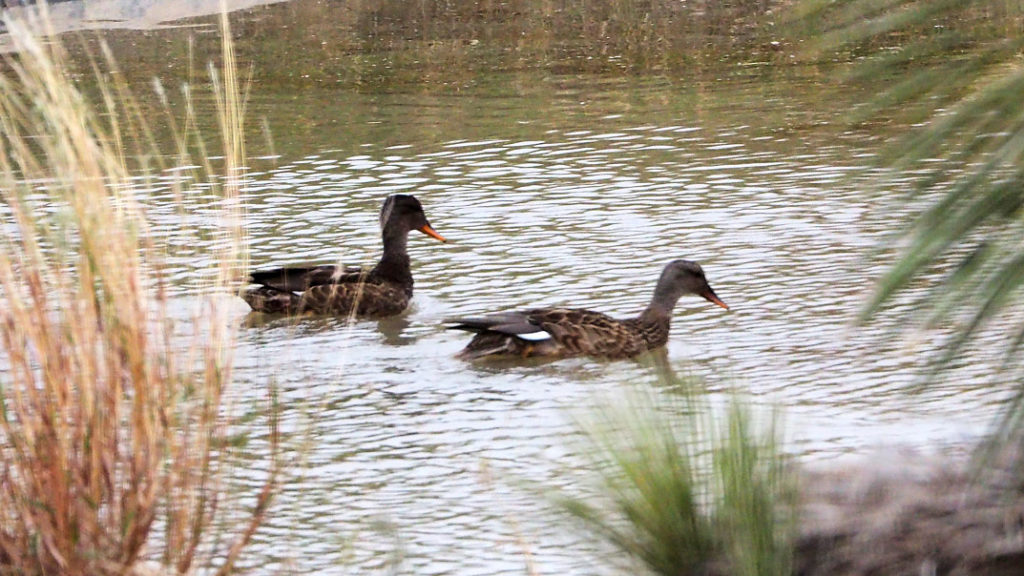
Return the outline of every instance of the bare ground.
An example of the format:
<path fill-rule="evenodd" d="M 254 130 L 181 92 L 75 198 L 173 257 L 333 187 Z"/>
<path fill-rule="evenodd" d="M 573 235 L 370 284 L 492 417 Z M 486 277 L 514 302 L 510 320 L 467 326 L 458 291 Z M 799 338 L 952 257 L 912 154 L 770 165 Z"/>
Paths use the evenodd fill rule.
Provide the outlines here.
<path fill-rule="evenodd" d="M 905 452 L 879 453 L 854 465 L 831 466 L 826 470 L 807 471 L 801 476 L 801 519 L 796 548 L 795 573 L 802 576 L 875 575 L 976 575 L 997 576 L 1024 575 L 1024 479 L 1017 446 L 1012 454 L 1005 453 L 979 468 L 971 468 L 964 458 L 928 456 Z"/>

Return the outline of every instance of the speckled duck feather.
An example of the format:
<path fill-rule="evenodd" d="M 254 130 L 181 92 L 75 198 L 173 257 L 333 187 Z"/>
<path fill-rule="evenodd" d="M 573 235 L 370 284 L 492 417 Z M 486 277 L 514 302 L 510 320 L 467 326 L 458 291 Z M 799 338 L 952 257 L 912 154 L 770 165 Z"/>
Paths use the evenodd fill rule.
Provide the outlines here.
<path fill-rule="evenodd" d="M 592 310 L 565 308 L 540 308 L 514 313 L 514 319 L 522 324 L 541 329 L 552 336 L 548 340 L 532 341 L 519 337 L 521 325 L 508 323 L 513 315 L 505 315 L 489 326 L 488 318 L 462 319 L 452 327 L 477 333 L 459 356 L 470 359 L 494 355 L 508 355 L 524 357 L 539 356 L 588 356 L 610 359 L 628 358 L 664 345 L 667 341 L 670 323 L 667 318 L 656 322 L 644 323 L 637 318 L 620 320 Z"/>
<path fill-rule="evenodd" d="M 709 286 L 699 265 L 691 261 L 677 260 L 666 265 L 660 278 L 650 305 L 635 318 L 619 319 L 592 310 L 576 308 L 540 308 L 482 316 L 451 319 L 449 328 L 473 332 L 475 336 L 458 355 L 466 360 L 491 356 L 550 357 L 585 356 L 609 359 L 629 358 L 665 345 L 669 335 L 672 310 L 680 296 L 687 293 L 699 295 L 723 307 L 727 307 Z"/>
<path fill-rule="evenodd" d="M 419 203 L 414 197 L 406 195 L 393 195 L 386 200 L 381 210 L 381 219 L 384 253 L 379 263 L 367 272 L 358 268 L 330 265 L 288 267 L 255 272 L 250 275 L 250 282 L 260 285 L 244 292 L 242 296 L 254 311 L 278 314 L 329 314 L 376 318 L 397 315 L 406 309 L 413 294 L 414 283 L 406 247 L 408 233 L 412 230 L 420 230 L 443 241 L 430 226 Z"/>

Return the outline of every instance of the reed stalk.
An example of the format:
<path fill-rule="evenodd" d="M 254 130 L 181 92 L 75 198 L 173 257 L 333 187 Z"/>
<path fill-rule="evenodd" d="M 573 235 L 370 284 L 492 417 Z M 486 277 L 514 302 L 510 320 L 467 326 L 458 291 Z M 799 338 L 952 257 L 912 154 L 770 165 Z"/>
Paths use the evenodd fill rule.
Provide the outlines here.
<path fill-rule="evenodd" d="M 39 17 L 24 21 L 4 20 L 17 49 L 0 76 L 0 359 L 0 574 L 130 575 L 147 561 L 158 561 L 166 573 L 229 573 L 267 512 L 276 482 L 277 423 L 270 415 L 268 437 L 271 448 L 264 486 L 253 503 L 225 500 L 224 479 L 233 457 L 225 438 L 238 432 L 225 394 L 232 377 L 233 334 L 213 290 L 205 291 L 191 317 L 181 322 L 182 300 L 173 298 L 164 257 L 167 249 L 152 238 L 141 198 L 153 181 L 158 148 L 109 54 L 93 65 L 100 81 L 99 106 L 83 96 L 67 72 L 61 44 L 49 33 L 43 5 Z M 211 287 L 224 291 L 244 261 L 241 190 L 244 183 L 243 109 L 225 16 L 222 81 L 214 74 L 224 148 L 223 175 L 206 174 L 222 205 Z M 165 156 L 181 160 L 195 131 L 184 130 L 176 153 Z M 223 529 L 222 518 L 230 514 L 235 525 Z M 129 162 L 149 169 L 128 170 Z"/>

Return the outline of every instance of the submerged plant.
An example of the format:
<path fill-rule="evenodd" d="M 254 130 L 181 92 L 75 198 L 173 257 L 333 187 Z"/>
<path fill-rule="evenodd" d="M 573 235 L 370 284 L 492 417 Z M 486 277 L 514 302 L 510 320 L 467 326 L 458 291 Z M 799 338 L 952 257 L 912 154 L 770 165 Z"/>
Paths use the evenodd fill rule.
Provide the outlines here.
<path fill-rule="evenodd" d="M 143 560 L 157 559 L 169 573 L 231 572 L 240 554 L 263 519 L 276 482 L 276 426 L 272 415 L 268 434 L 271 453 L 263 489 L 252 503 L 226 501 L 223 481 L 232 456 L 226 439 L 237 432 L 223 396 L 231 380 L 233 335 L 216 300 L 204 297 L 187 325 L 192 334 L 183 340 L 162 258 L 165 250 L 154 241 L 138 197 L 152 181 L 151 173 L 129 173 L 125 148 L 129 139 L 144 140 L 146 120 L 138 115 L 123 85 L 101 78 L 102 105 L 97 109 L 78 91 L 65 69 L 60 43 L 32 32 L 46 25 L 4 20 L 16 49 L 0 79 L 0 307 L 0 574 L 123 574 L 133 572 Z M 220 217 L 223 241 L 212 259 L 219 271 L 212 283 L 224 287 L 242 247 L 238 212 L 244 150 L 241 144 L 241 106 L 225 19 L 223 56 L 227 81 L 217 85 L 223 129 L 225 175 L 210 182 L 223 204 Z M 234 527 L 223 527 L 225 513 L 231 514 Z"/>
<path fill-rule="evenodd" d="M 789 530 L 793 492 L 792 479 L 785 471 L 774 425 L 768 430 L 754 429 L 750 412 L 735 399 L 724 416 L 715 416 L 695 398 L 659 397 L 657 404 L 651 397 L 635 396 L 626 401 L 612 403 L 580 421 L 587 442 L 583 450 L 591 458 L 599 476 L 599 497 L 592 499 L 562 498 L 563 507 L 604 538 L 660 575 L 731 574 L 749 576 L 788 575 L 792 554 Z"/>

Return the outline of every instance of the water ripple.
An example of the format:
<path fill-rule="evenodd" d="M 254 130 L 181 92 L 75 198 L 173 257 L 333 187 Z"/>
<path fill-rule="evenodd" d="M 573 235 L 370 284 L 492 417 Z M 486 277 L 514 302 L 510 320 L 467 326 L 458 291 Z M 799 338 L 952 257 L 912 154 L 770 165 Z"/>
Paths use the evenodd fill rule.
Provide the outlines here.
<path fill-rule="evenodd" d="M 662 265 L 675 257 L 699 260 L 719 295 L 734 308 L 728 313 L 690 296 L 678 305 L 667 355 L 678 374 L 697 374 L 712 398 L 738 387 L 761 404 L 784 406 L 796 451 L 822 457 L 894 441 L 922 446 L 962 442 L 978 434 L 1008 390 L 989 385 L 985 339 L 950 383 L 914 393 L 911 388 L 943 332 L 924 334 L 912 345 L 888 338 L 888 326 L 856 326 L 854 318 L 884 266 L 865 253 L 907 220 L 910 211 L 870 188 L 863 158 L 870 146 L 851 133 L 839 138 L 803 131 L 753 129 L 756 104 L 748 102 L 732 125 L 708 125 L 675 112 L 613 114 L 581 124 L 549 122 L 528 136 L 506 131 L 505 108 L 486 137 L 392 145 L 357 155 L 328 151 L 249 175 L 246 222 L 254 268 L 304 261 L 371 263 L 380 253 L 377 211 L 385 194 L 415 192 L 436 229 L 453 241 L 445 246 L 414 232 L 408 243 L 417 283 L 412 311 L 398 319 L 349 325 L 337 319 L 245 327 L 237 351 L 238 402 L 258 402 L 272 383 L 279 388 L 290 445 L 298 459 L 259 546 L 273 559 L 266 566 L 304 566 L 322 573 L 384 570 L 400 551 L 403 570 L 411 573 L 520 574 L 527 549 L 545 574 L 594 574 L 597 545 L 582 536 L 527 485 L 577 487 L 588 465 L 567 446 L 574 433 L 567 413 L 627 385 L 657 383 L 654 369 L 634 362 L 607 363 L 576 359 L 538 365 L 474 366 L 453 359 L 468 336 L 442 329 L 441 318 L 540 305 L 589 306 L 617 315 L 633 315 L 646 305 Z M 181 218 L 215 237 L 209 197 L 192 196 L 185 211 L 169 208 L 169 193 L 162 187 L 147 198 L 157 222 L 155 233 L 173 239 Z M 178 256 L 173 277 L 188 289 L 202 263 Z M 239 323 L 246 305 L 236 302 Z"/>

